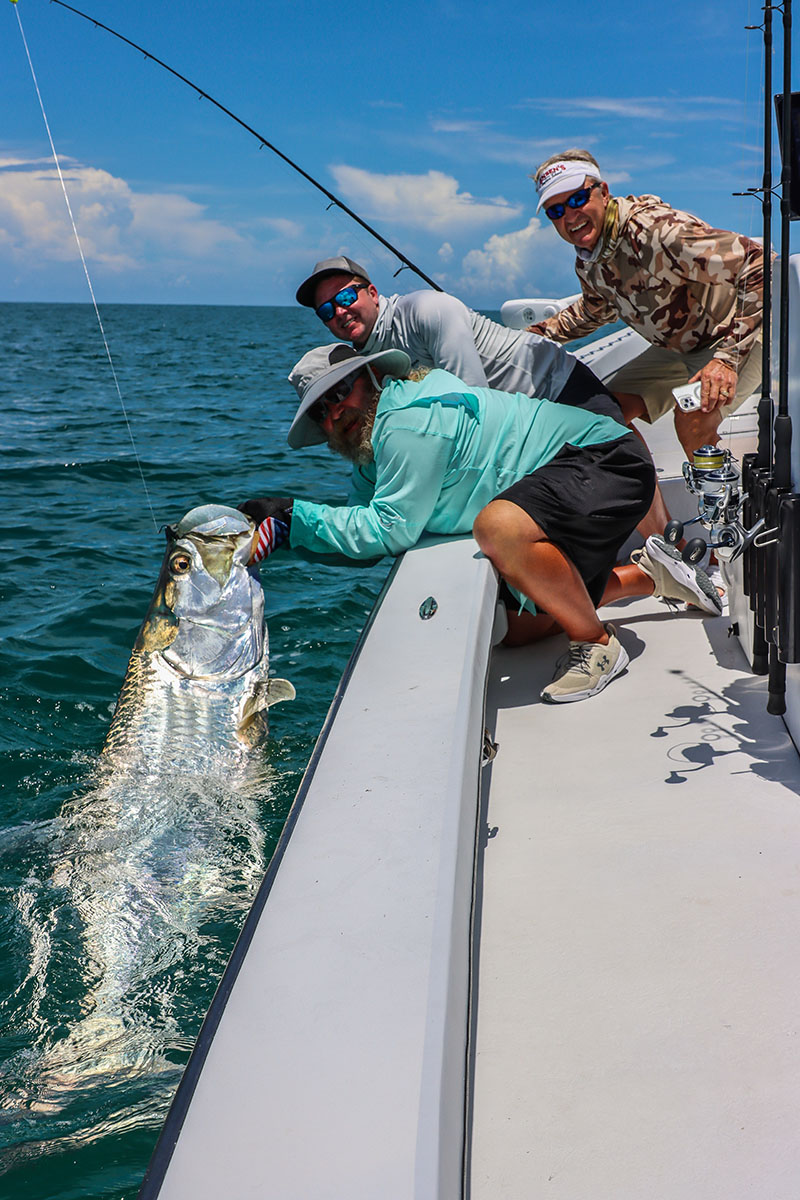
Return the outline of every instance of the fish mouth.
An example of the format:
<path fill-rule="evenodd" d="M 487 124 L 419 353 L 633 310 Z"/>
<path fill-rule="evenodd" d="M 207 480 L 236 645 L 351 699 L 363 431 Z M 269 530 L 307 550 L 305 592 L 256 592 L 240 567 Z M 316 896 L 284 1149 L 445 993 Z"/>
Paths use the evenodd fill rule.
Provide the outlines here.
<path fill-rule="evenodd" d="M 177 525 L 168 527 L 168 534 L 175 540 L 190 534 L 203 538 L 233 536 L 253 529 L 253 520 L 238 510 L 227 506 L 210 504 L 197 507 L 185 515 Z"/>

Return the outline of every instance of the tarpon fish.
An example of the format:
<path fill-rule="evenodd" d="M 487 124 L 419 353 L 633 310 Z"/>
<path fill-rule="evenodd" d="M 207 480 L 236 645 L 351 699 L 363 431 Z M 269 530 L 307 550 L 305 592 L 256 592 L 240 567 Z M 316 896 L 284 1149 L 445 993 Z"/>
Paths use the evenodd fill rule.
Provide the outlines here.
<path fill-rule="evenodd" d="M 31 943 L 31 971 L 20 992 L 28 996 L 25 1024 L 48 1031 L 67 1024 L 66 1033 L 54 1042 L 48 1034 L 39 1056 L 27 1052 L 1 1069 L 0 1109 L 59 1114 L 79 1089 L 104 1090 L 104 1103 L 112 1105 L 122 1079 L 166 1077 L 171 1088 L 186 1043 L 181 1021 L 181 989 L 207 974 L 214 942 L 204 930 L 240 922 L 264 872 L 264 821 L 273 790 L 274 768 L 259 747 L 267 730 L 267 707 L 296 694 L 290 682 L 270 678 L 263 592 L 256 571 L 248 566 L 255 527 L 251 519 L 234 509 L 211 505 L 194 509 L 167 531 L 167 548 L 153 598 L 137 638 L 92 788 L 69 803 L 49 834 L 51 874 L 19 898 L 20 918 Z M 46 915 L 38 916 L 40 896 L 70 933 L 66 954 Z M 80 997 L 80 1018 L 68 1022 L 57 1007 L 58 996 Z"/>
<path fill-rule="evenodd" d="M 155 756 L 166 753 L 174 759 L 188 751 L 197 767 L 198 743 L 210 743 L 217 753 L 226 749 L 235 754 L 262 741 L 267 729 L 267 707 L 296 695 L 288 681 L 268 678 L 269 658 L 262 589 L 255 571 L 248 568 L 254 530 L 253 522 L 238 510 L 209 504 L 192 510 L 176 526 L 167 528 L 168 545 L 153 598 L 137 639 L 103 751 L 114 760 L 132 753 L 152 763 Z"/>

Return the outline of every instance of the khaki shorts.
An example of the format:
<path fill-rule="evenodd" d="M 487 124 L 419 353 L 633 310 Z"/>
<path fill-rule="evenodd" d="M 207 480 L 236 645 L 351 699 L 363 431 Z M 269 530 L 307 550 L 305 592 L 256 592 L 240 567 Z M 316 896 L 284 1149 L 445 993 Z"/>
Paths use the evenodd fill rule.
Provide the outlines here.
<path fill-rule="evenodd" d="M 676 406 L 672 388 L 683 385 L 712 359 L 719 342 L 709 347 L 685 355 L 662 347 L 652 346 L 619 370 L 605 381 L 605 386 L 613 393 L 627 393 L 642 396 L 651 424 Z M 722 419 L 734 411 L 760 386 L 762 370 L 762 349 L 760 339 L 754 345 L 738 377 L 737 389 L 733 400 L 718 410 Z"/>

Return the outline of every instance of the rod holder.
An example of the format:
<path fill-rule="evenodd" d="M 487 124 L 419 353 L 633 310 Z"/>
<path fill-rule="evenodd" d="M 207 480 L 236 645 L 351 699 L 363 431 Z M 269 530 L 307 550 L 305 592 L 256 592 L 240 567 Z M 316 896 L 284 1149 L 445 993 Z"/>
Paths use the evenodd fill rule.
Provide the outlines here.
<path fill-rule="evenodd" d="M 779 539 L 777 545 L 777 584 L 778 594 L 777 635 L 776 642 L 781 663 L 800 663 L 800 495 L 793 493 L 782 496 L 778 508 Z"/>

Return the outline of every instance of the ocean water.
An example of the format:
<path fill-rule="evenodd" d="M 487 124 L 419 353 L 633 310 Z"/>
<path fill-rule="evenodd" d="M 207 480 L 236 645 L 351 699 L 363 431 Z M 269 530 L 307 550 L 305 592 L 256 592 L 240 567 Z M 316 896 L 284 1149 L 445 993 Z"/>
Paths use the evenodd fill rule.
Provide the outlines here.
<path fill-rule="evenodd" d="M 288 494 L 339 503 L 346 496 L 348 467 L 323 448 L 292 453 L 284 438 L 296 403 L 285 376 L 304 350 L 325 339 L 314 315 L 301 309 L 109 305 L 100 310 L 122 396 L 121 405 L 92 305 L 1 304 L 0 455 L 4 520 L 0 566 L 0 927 L 0 1198 L 39 1200 L 120 1200 L 135 1197 L 171 1097 L 285 818 L 344 666 L 391 563 L 365 569 L 315 567 L 280 555 L 262 568 L 274 673 L 295 683 L 297 699 L 272 710 L 270 740 L 258 780 L 239 795 L 216 782 L 200 790 L 164 789 L 149 802 L 146 845 L 132 821 L 112 823 L 96 785 L 97 761 L 136 634 L 151 598 L 163 552 L 163 527 L 202 502 L 236 504 L 251 496 Z"/>

